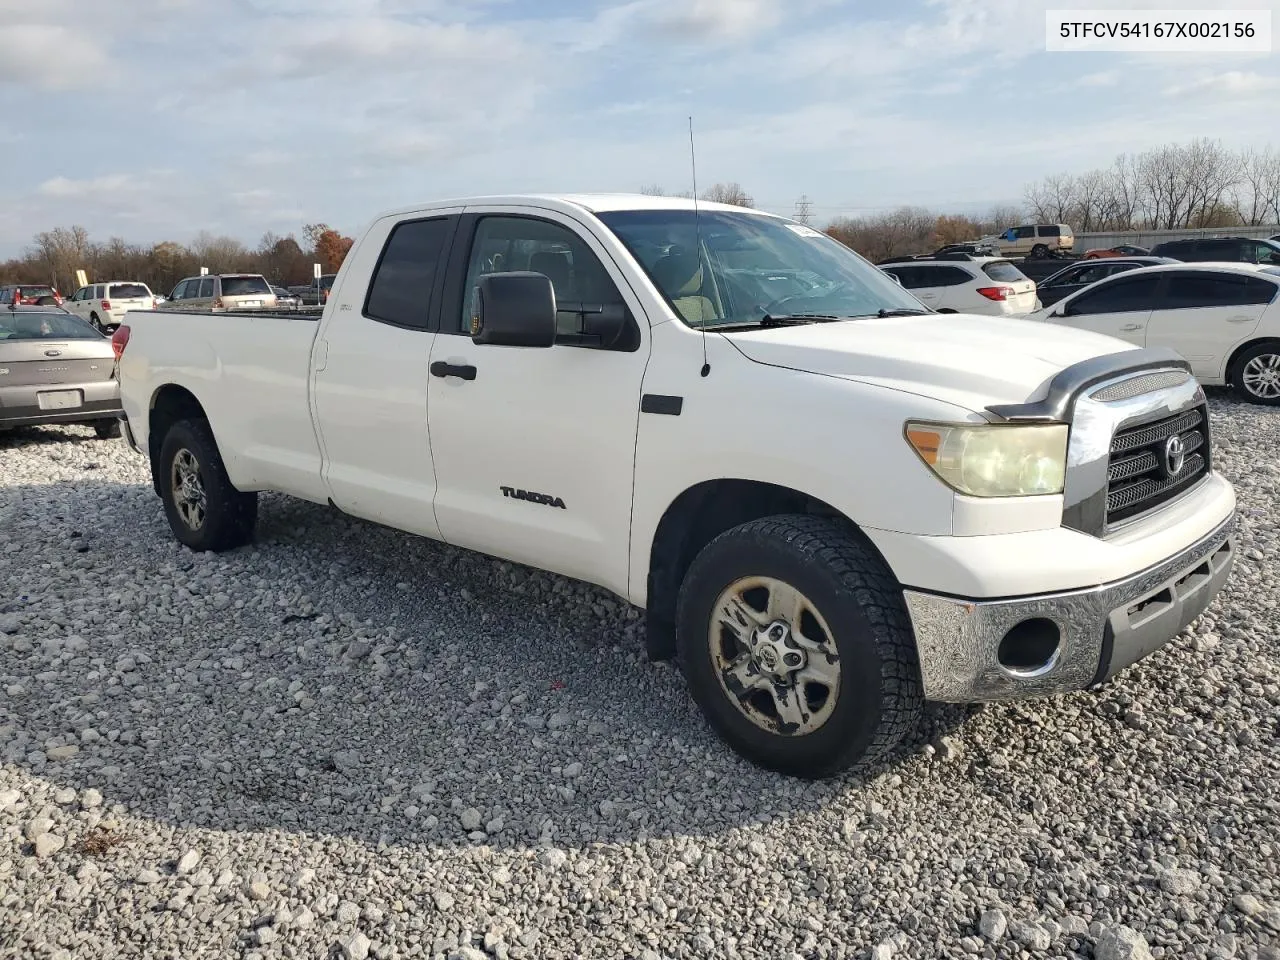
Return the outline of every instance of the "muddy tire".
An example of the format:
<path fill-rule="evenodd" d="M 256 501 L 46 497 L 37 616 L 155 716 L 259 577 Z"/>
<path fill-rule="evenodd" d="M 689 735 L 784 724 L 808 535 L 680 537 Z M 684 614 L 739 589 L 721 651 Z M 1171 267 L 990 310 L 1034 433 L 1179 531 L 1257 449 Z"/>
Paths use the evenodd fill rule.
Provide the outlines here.
<path fill-rule="evenodd" d="M 162 441 L 158 469 L 161 496 L 172 531 L 179 541 L 196 551 L 225 551 L 251 542 L 257 517 L 257 493 L 242 493 L 231 485 L 207 419 L 181 420 L 172 425 Z"/>
<path fill-rule="evenodd" d="M 704 548 L 694 560 L 680 589 L 677 614 L 678 656 L 692 694 L 711 726 L 738 754 L 767 769 L 809 779 L 829 777 L 885 759 L 916 724 L 923 709 L 920 672 L 912 630 L 899 585 L 873 548 L 831 521 L 804 515 L 785 515 L 749 522 L 723 533 Z"/>

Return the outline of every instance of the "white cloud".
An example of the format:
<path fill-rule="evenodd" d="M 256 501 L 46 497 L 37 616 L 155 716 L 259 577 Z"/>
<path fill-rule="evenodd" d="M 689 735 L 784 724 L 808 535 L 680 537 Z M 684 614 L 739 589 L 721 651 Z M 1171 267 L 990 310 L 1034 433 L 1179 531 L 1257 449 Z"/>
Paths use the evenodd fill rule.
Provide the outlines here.
<path fill-rule="evenodd" d="M 87 87 L 99 81 L 108 63 L 101 50 L 86 34 L 60 26 L 41 24 L 18 24 L 5 27 L 0 35 L 3 50 L 0 54 L 0 84 L 7 83 L 53 91 L 64 91 Z"/>
<path fill-rule="evenodd" d="M 105 199 L 125 193 L 135 193 L 143 189 L 142 181 L 130 174 L 121 173 L 86 179 L 73 179 L 63 176 L 54 177 L 43 182 L 38 186 L 36 192 L 42 196 L 73 199 L 84 197 L 96 197 Z"/>
<path fill-rule="evenodd" d="M 1118 70 L 1106 70 L 1086 74 L 1078 79 L 1074 85 L 1080 87 L 1104 88 L 1118 85 L 1122 79 L 1121 74 Z"/>
<path fill-rule="evenodd" d="M 1280 77 L 1236 70 L 1213 74 L 1203 75 L 1187 83 L 1176 83 L 1167 87 L 1164 94 L 1171 97 L 1180 96 L 1206 95 L 1218 97 L 1240 97 L 1267 93 L 1280 89 Z"/>
<path fill-rule="evenodd" d="M 671 0 L 655 5 L 651 14 L 652 23 L 664 37 L 687 42 L 708 41 L 734 41 L 754 36 L 779 24 L 784 16 L 784 4 L 778 0 Z"/>

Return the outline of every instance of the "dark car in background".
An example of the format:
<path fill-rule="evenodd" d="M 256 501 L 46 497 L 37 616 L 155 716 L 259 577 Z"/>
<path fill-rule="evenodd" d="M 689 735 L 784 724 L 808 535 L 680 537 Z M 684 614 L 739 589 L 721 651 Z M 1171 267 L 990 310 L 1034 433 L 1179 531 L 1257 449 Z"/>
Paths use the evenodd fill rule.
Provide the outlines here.
<path fill-rule="evenodd" d="M 1236 262 L 1275 265 L 1280 265 L 1280 242 L 1273 240 L 1238 237 L 1217 237 L 1167 241 L 1156 245 L 1151 251 L 1152 256 L 1166 257 L 1185 262 Z"/>
<path fill-rule="evenodd" d="M 56 423 L 80 423 L 92 425 L 99 438 L 117 437 L 122 410 L 112 342 L 89 323 L 59 308 L 0 307 L 0 429 Z"/>
<path fill-rule="evenodd" d="M 302 305 L 302 298 L 281 285 L 274 284 L 270 284 L 271 290 L 275 294 L 277 307 L 284 308 L 295 308 Z"/>
<path fill-rule="evenodd" d="M 1099 280 L 1138 268 L 1178 262 L 1169 258 L 1150 256 L 1139 257 L 1094 259 L 1087 262 L 1077 263 L 1062 269 L 1039 282 L 1037 291 L 1041 306 L 1049 306 Z"/>

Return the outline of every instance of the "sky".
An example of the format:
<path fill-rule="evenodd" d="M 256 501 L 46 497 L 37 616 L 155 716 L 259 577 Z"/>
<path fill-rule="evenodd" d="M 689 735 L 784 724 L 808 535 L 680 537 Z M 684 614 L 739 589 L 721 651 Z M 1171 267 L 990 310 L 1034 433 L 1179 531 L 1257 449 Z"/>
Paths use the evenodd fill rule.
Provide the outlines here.
<path fill-rule="evenodd" d="M 285 235 L 317 220 L 356 234 L 381 210 L 440 198 L 526 192 L 634 191 L 654 183 L 673 193 L 691 188 L 688 117 L 694 117 L 699 191 L 716 182 L 738 181 L 763 209 L 791 215 L 804 195 L 817 222 L 909 204 L 962 213 L 1020 201 L 1027 184 L 1048 175 L 1109 165 L 1117 154 L 1208 135 L 1234 147 L 1280 145 L 1280 39 L 1271 54 L 1136 54 L 1044 52 L 1046 8 L 1196 8 L 1168 0 L 428 0 L 0 0 L 4 50 L 0 62 L 0 257 L 16 255 L 42 229 L 79 224 L 96 240 L 188 241 L 203 229 L 254 244 L 267 231 Z M 1230 0 L 1231 8 L 1272 9 L 1280 30 L 1280 0 Z"/>

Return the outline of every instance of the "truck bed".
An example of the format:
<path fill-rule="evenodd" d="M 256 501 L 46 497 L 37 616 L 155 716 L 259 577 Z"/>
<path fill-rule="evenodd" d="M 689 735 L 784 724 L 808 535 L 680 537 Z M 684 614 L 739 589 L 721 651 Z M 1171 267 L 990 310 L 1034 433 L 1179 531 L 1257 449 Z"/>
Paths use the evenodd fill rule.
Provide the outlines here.
<path fill-rule="evenodd" d="M 129 371 L 132 383 L 191 384 L 214 427 L 229 475 L 240 490 L 284 489 L 324 502 L 320 451 L 311 416 L 309 396 L 313 344 L 319 328 L 320 311 L 268 310 L 219 312 L 205 311 L 132 311 L 124 319 L 132 334 L 121 364 L 143 366 Z M 147 398 L 132 398 L 137 409 L 129 411 L 131 428 L 140 441 L 148 432 L 148 424 L 136 422 Z"/>

